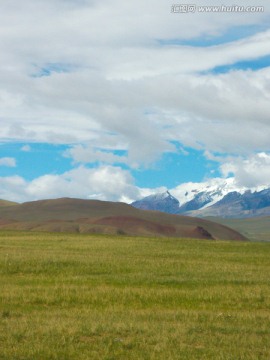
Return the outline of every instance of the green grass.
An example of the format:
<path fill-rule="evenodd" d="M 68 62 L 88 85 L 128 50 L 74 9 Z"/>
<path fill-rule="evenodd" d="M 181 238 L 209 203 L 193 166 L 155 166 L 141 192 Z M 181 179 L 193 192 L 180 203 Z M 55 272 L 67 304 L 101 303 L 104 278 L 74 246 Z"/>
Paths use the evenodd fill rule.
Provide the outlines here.
<path fill-rule="evenodd" d="M 137 359 L 182 359 L 247 360 L 270 359 L 270 243 L 200 241 L 196 240 L 99 236 L 92 235 L 1 232 L 0 237 L 0 360 L 28 360 Z"/>
<path fill-rule="evenodd" d="M 253 241 L 270 241 L 270 216 L 266 217 L 257 217 L 237 219 L 220 218 L 214 217 L 208 217 L 207 219 L 229 227 L 239 232 L 245 236 L 249 239 Z"/>

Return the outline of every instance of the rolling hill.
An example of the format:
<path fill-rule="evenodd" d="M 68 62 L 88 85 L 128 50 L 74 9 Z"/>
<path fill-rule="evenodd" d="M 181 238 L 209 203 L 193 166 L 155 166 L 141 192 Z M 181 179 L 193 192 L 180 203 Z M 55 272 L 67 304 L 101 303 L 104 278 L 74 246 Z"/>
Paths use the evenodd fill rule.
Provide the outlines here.
<path fill-rule="evenodd" d="M 12 206 L 13 205 L 18 205 L 18 203 L 10 201 L 0 199 L 0 207 Z"/>
<path fill-rule="evenodd" d="M 121 234 L 147 236 L 180 237 L 210 239 L 245 240 L 246 238 L 236 231 L 225 226 L 208 220 L 190 217 L 169 214 L 157 211 L 148 211 L 137 209 L 127 204 L 94 200 L 88 200 L 65 198 L 59 199 L 43 200 L 28 202 L 21 204 L 9 204 L 0 207 L 0 229 L 10 229 L 39 231 L 91 233 Z"/>

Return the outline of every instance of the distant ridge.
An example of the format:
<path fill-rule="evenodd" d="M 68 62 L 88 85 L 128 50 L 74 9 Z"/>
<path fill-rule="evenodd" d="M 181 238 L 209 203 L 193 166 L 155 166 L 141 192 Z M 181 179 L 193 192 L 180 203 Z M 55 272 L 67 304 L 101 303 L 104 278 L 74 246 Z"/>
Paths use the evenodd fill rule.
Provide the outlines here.
<path fill-rule="evenodd" d="M 0 229 L 10 229 L 40 231 L 66 232 L 89 233 L 122 234 L 144 236 L 177 237 L 208 239 L 241 240 L 246 240 L 246 238 L 236 231 L 229 228 L 223 225 L 202 219 L 169 214 L 157 211 L 148 211 L 137 209 L 127 204 L 123 203 L 110 202 L 95 200 L 87 200 L 67 198 L 60 198 L 28 202 L 11 206 L 0 207 Z"/>
<path fill-rule="evenodd" d="M 204 208 L 197 211 L 191 212 L 190 215 L 207 217 L 208 216 L 219 216 L 225 218 L 246 218 L 253 217 L 266 216 L 270 215 L 270 189 L 264 189 L 264 190 L 252 192 L 250 191 L 246 191 L 242 194 L 238 192 L 232 192 L 223 197 L 221 200 L 209 207 Z"/>
<path fill-rule="evenodd" d="M 208 186 L 204 189 L 193 189 L 185 192 L 184 198 L 182 194 L 182 203 L 168 192 L 160 194 L 156 194 L 148 196 L 140 200 L 135 201 L 131 205 L 137 208 L 143 209 L 163 211 L 169 213 L 200 217 L 208 217 L 210 216 L 226 218 L 243 218 L 265 216 L 270 216 L 270 188 L 258 190 L 254 190 L 228 191 L 227 187 L 222 188 L 220 185 L 216 188 L 212 187 L 211 190 Z"/>

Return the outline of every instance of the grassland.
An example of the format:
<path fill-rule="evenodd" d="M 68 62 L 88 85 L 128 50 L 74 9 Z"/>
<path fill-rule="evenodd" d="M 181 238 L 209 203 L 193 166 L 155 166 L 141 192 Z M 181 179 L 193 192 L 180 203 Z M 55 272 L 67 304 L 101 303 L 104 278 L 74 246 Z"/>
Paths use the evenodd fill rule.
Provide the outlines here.
<path fill-rule="evenodd" d="M 144 238 L 54 233 L 0 232 L 0 360 L 64 360 L 165 359 L 263 360 L 270 360 L 270 243 L 262 243 L 153 238 Z"/>
<path fill-rule="evenodd" d="M 270 217 L 269 216 L 265 217 L 257 217 L 237 219 L 219 218 L 213 217 L 209 217 L 208 219 L 221 224 L 229 227 L 238 231 L 249 239 L 253 241 L 270 241 Z"/>

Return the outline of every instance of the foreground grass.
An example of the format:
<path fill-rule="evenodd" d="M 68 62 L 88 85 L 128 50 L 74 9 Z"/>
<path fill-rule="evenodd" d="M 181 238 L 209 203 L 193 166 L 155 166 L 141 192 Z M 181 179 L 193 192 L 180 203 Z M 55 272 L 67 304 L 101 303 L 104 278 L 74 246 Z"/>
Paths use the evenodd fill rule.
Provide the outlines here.
<path fill-rule="evenodd" d="M 245 243 L 190 240 L 116 237 L 56 234 L 1 232 L 0 237 L 0 359 L 19 360 L 68 359 L 73 360 L 94 359 L 182 359 L 204 359 L 227 360 L 270 359 L 269 341 L 270 337 L 270 243 Z"/>

